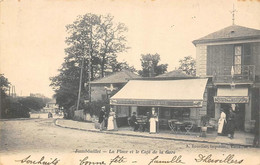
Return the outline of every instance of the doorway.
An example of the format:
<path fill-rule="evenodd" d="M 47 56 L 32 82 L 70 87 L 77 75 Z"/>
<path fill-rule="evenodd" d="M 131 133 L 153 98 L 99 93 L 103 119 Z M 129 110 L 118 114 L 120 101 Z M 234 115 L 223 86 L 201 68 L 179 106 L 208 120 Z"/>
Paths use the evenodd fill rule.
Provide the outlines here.
<path fill-rule="evenodd" d="M 242 104 L 236 104 L 235 113 L 236 114 L 235 119 L 236 130 L 243 131 L 244 131 L 245 119 L 245 104 L 241 103 Z M 229 109 L 231 106 L 231 104 L 222 103 L 221 106 L 221 108 L 223 108 L 225 113 L 226 113 L 227 118 L 226 116 L 227 120 L 228 119 L 229 113 Z"/>

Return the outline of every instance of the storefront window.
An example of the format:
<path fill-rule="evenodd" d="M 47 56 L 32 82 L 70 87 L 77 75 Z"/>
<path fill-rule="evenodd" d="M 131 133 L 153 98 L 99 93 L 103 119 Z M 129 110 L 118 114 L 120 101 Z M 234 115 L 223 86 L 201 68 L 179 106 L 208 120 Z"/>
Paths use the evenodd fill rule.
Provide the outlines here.
<path fill-rule="evenodd" d="M 138 107 L 137 115 L 140 116 L 146 116 L 147 114 L 147 112 L 151 112 L 151 107 L 140 107 L 142 106 Z"/>
<path fill-rule="evenodd" d="M 172 108 L 171 113 L 171 118 L 174 119 L 189 119 L 190 117 L 190 108 Z"/>

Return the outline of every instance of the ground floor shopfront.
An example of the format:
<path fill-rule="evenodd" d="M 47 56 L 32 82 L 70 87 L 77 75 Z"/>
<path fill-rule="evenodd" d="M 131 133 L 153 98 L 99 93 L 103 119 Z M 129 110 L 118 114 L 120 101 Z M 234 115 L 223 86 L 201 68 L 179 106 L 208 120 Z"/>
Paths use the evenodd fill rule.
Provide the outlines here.
<path fill-rule="evenodd" d="M 225 110 L 228 117 L 228 111 L 230 107 L 234 108 L 236 115 L 235 122 L 236 120 L 236 130 L 239 131 L 253 132 L 254 128 L 256 114 L 259 110 L 259 88 L 245 85 L 238 85 L 234 88 L 231 89 L 230 85 L 226 85 L 216 86 L 206 79 L 187 79 L 183 80 L 155 80 L 146 81 L 140 80 L 132 80 L 121 90 L 110 99 L 110 104 L 116 109 L 118 118 L 117 120 L 124 125 L 128 124 L 127 119 L 131 116 L 133 112 L 136 112 L 137 117 L 149 118 L 148 114 L 152 112 L 154 106 L 156 115 L 158 115 L 158 128 L 161 130 L 166 129 L 170 129 L 169 122 L 172 121 L 178 121 L 182 123 L 191 122 L 197 127 L 200 128 L 202 124 L 201 121 L 201 117 L 207 115 L 210 119 L 208 125 L 211 128 L 216 129 L 218 126 L 218 122 L 220 115 L 221 109 Z"/>
<path fill-rule="evenodd" d="M 207 111 L 208 109 L 208 114 L 209 114 L 217 120 L 220 116 L 221 109 L 223 109 L 227 115 L 227 117 L 229 113 L 228 110 L 231 106 L 235 110 L 236 118 L 235 117 L 236 125 L 236 130 L 239 130 L 249 132 L 253 132 L 254 130 L 257 113 L 259 113 L 259 88 L 255 87 L 252 85 L 237 85 L 234 87 L 229 86 L 231 85 L 220 85 L 212 86 L 208 85 L 207 92 L 208 90 L 208 99 L 213 106 L 208 106 Z"/>
<path fill-rule="evenodd" d="M 200 122 L 201 116 L 206 115 L 206 97 L 205 92 L 207 81 L 207 79 L 186 79 L 182 80 L 132 80 L 127 83 L 121 90 L 110 99 L 110 103 L 116 110 L 118 118 L 121 122 L 127 123 L 127 118 L 131 116 L 135 111 L 138 118 L 149 119 L 149 114 L 152 114 L 152 109 L 155 108 L 155 113 L 158 119 L 158 129 L 163 130 L 170 129 L 170 121 L 177 121 L 183 124 L 187 123 L 191 123 L 197 126 L 201 126 Z"/>

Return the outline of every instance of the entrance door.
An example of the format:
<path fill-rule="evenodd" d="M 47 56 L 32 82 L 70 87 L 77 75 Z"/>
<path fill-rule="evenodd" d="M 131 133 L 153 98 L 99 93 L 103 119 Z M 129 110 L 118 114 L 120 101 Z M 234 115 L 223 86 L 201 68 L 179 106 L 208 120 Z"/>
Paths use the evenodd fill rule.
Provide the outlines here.
<path fill-rule="evenodd" d="M 236 104 L 236 127 L 237 125 L 236 129 L 239 130 L 244 131 L 245 119 L 245 104 Z"/>
<path fill-rule="evenodd" d="M 236 104 L 235 114 L 236 114 L 235 118 L 236 124 L 236 130 L 244 131 L 242 130 L 244 130 L 245 116 L 245 104 Z M 227 118 L 228 120 L 229 113 L 229 109 L 231 106 L 231 104 L 222 103 L 221 106 L 221 108 L 223 108 L 225 113 L 226 113 Z"/>

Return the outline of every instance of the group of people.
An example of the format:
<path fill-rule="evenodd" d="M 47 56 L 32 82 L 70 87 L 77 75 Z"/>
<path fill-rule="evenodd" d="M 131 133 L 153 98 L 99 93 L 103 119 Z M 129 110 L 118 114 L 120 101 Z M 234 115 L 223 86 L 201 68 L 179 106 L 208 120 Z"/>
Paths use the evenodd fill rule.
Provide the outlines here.
<path fill-rule="evenodd" d="M 108 112 L 106 112 L 105 107 L 104 105 L 101 109 L 99 116 L 100 130 L 101 131 L 106 129 L 107 130 L 113 131 L 111 130 L 117 131 L 118 129 L 116 121 L 116 115 L 113 109 L 114 108 L 110 108 L 110 111 Z"/>
<path fill-rule="evenodd" d="M 153 107 L 152 110 L 152 114 L 149 113 L 151 112 L 147 112 L 146 117 L 147 117 L 143 124 L 142 125 L 142 129 L 143 133 L 146 129 L 148 129 L 150 133 L 156 133 L 157 131 L 157 127 L 158 117 L 155 113 L 155 109 Z M 130 127 L 131 125 L 134 129 L 134 131 L 137 131 L 139 129 L 140 125 L 137 121 L 136 116 L 136 112 L 133 112 L 133 113 L 129 121 L 130 123 Z"/>
<path fill-rule="evenodd" d="M 235 115 L 236 115 L 234 111 L 234 108 L 230 107 L 228 112 L 226 111 L 222 108 L 221 107 L 221 112 L 220 117 L 218 123 L 218 135 L 228 136 L 231 139 L 235 138 L 234 137 L 235 127 L 236 129 Z"/>

